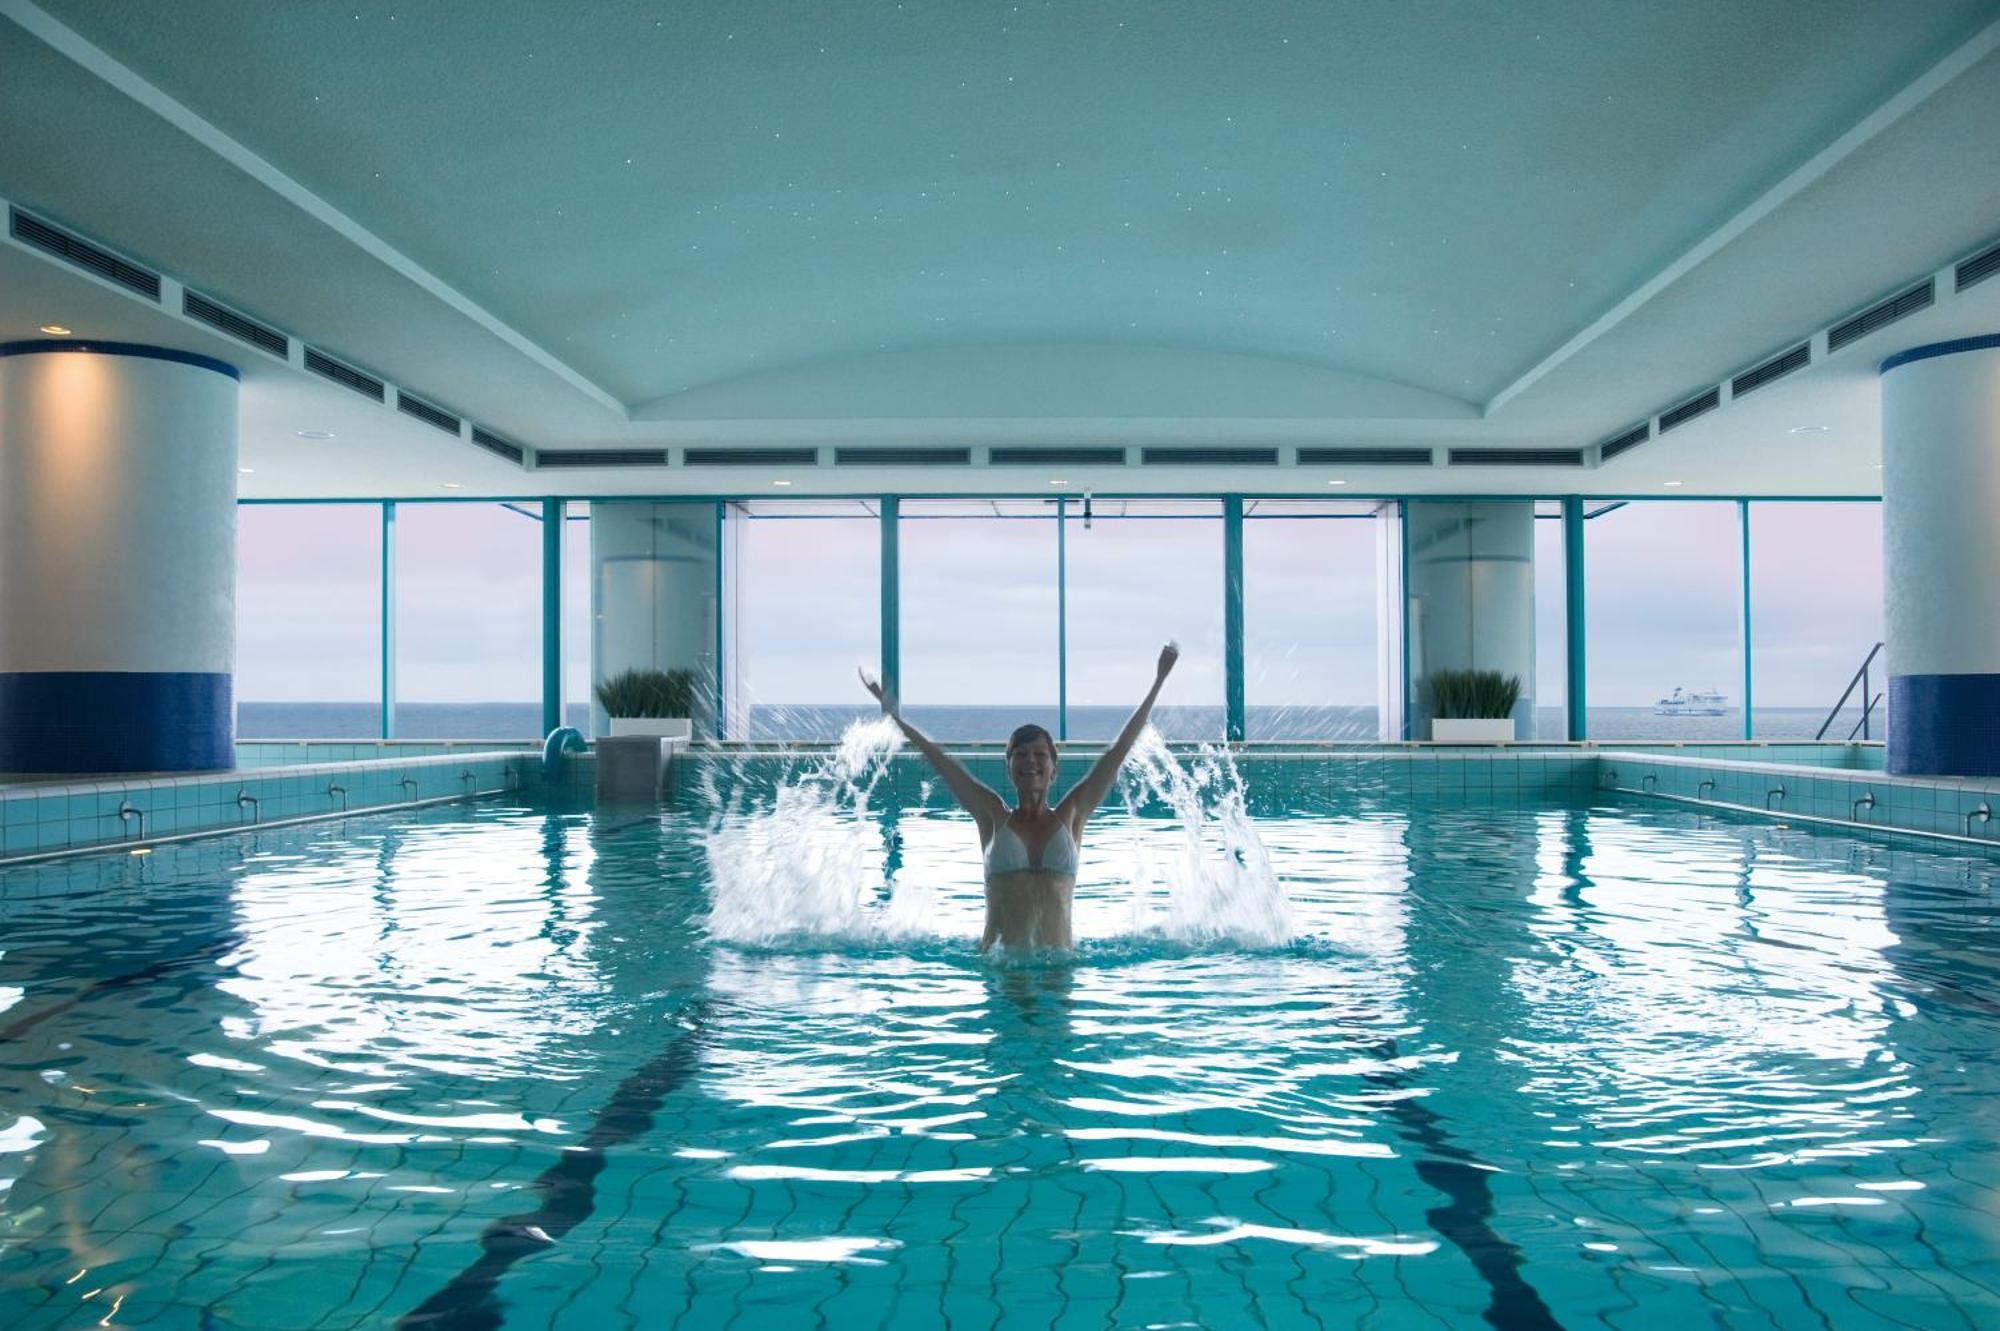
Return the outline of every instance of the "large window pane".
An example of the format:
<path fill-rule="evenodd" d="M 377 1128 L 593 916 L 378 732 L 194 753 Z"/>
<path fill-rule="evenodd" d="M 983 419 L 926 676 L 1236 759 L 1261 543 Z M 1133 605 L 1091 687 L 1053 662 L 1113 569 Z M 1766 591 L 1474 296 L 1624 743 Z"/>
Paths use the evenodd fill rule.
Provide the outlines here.
<path fill-rule="evenodd" d="M 1869 652 L 1884 636 L 1881 508 L 1878 503 L 1752 503 L 1749 547 L 1754 725 L 1758 738 L 1812 738 Z M 1845 740 L 1861 723 L 1862 702 L 1859 685 L 1826 737 Z M 1881 694 L 1887 687 L 1886 663 L 1878 656 L 1871 672 L 1870 693 Z M 1878 704 L 1868 721 L 1871 737 L 1882 738 L 1887 708 Z"/>
<path fill-rule="evenodd" d="M 1068 734 L 1073 740 L 1112 740 L 1153 681 L 1160 647 L 1177 640 L 1182 655 L 1158 702 L 1152 722 L 1167 739 L 1220 740 L 1224 736 L 1223 603 L 1223 538 L 1220 501 L 1093 500 L 1088 524 L 1081 517 L 1082 505 L 1072 500 L 1067 524 Z"/>
<path fill-rule="evenodd" d="M 1594 739 L 1724 739 L 1741 737 L 1741 544 L 1735 503 L 1702 501 L 1617 503 L 1589 501 L 1585 525 L 1586 613 L 1589 735 Z"/>
<path fill-rule="evenodd" d="M 1535 659 L 1533 695 L 1535 708 L 1535 739 L 1557 741 L 1567 739 L 1567 594 L 1564 534 L 1560 501 L 1540 501 L 1537 505 L 1534 535 Z"/>
<path fill-rule="evenodd" d="M 899 520 L 901 696 L 911 720 L 938 739 L 998 741 L 1026 721 L 1056 729 L 1057 679 L 1057 546 L 1055 501 L 999 500 L 995 501 L 904 501 Z"/>
<path fill-rule="evenodd" d="M 539 506 L 469 503 L 401 503 L 396 508 L 396 729 L 398 737 L 516 739 L 538 735 L 541 721 L 541 528 Z"/>
<path fill-rule="evenodd" d="M 1377 503 L 1252 500 L 1245 504 L 1244 552 L 1246 736 L 1251 739 L 1372 740 L 1378 738 L 1378 633 L 1380 538 Z"/>
<path fill-rule="evenodd" d="M 381 729 L 381 506 L 358 504 L 245 504 L 238 508 L 237 643 L 237 733 L 244 738 L 343 738 L 379 736 Z"/>
<path fill-rule="evenodd" d="M 865 665 L 873 674 L 880 651 L 880 517 L 875 503 L 852 500 L 762 501 L 730 505 L 728 520 L 742 523 L 739 541 L 730 547 L 741 560 L 741 584 L 733 601 L 739 620 L 732 641 L 742 660 L 734 674 L 744 694 L 742 711 L 750 739 L 835 740 L 850 721 L 878 714 L 876 706 L 860 689 L 854 668 Z"/>

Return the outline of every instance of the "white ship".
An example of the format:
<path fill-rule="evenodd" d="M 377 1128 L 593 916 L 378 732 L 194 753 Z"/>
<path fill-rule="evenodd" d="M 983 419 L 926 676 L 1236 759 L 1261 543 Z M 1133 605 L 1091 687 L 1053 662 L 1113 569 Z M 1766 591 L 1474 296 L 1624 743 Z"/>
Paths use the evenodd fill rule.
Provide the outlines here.
<path fill-rule="evenodd" d="M 1665 716 L 1726 716 L 1730 710 L 1728 695 L 1712 689 L 1687 692 L 1677 686 L 1671 694 L 1658 700 L 1653 714 Z"/>

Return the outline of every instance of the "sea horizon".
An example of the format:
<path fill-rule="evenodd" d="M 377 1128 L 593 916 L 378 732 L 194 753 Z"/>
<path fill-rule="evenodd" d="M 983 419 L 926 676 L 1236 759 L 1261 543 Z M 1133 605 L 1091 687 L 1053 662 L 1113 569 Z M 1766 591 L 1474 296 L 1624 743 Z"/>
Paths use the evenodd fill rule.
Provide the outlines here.
<path fill-rule="evenodd" d="M 399 739 L 482 739 L 530 741 L 542 739 L 539 702 L 483 702 L 479 703 L 401 703 L 396 707 L 395 732 Z M 247 701 L 238 703 L 237 734 L 241 740 L 372 739 L 381 737 L 380 704 Z M 1253 706 L 1246 708 L 1246 726 L 1251 740 L 1377 741 L 1377 710 L 1373 705 Z M 1742 741 L 1742 717 L 1737 709 L 1718 717 L 1657 716 L 1650 707 L 1589 707 L 1586 717 L 1591 740 L 1667 741 L 1672 740 Z M 1018 725 L 1032 723 L 1057 730 L 1054 705 L 982 705 L 910 704 L 904 710 L 910 721 L 935 738 L 947 742 L 1000 742 Z M 876 714 L 872 706 L 845 704 L 753 704 L 748 710 L 749 734 L 733 739 L 835 741 L 849 724 Z M 1160 706 L 1154 722 L 1167 739 L 1179 741 L 1220 740 L 1223 728 L 1222 707 Z M 1827 715 L 1819 708 L 1756 707 L 1754 717 L 1757 739 L 1812 739 Z M 1066 740 L 1101 743 L 1114 737 L 1129 714 L 1130 707 L 1071 705 Z M 1565 721 L 1562 708 L 1537 709 L 1538 738 L 1559 739 Z M 564 722 L 589 734 L 589 706 L 571 702 Z M 1827 738 L 1844 740 L 1859 715 L 1851 707 Z M 1872 737 L 1881 738 L 1880 713 Z"/>

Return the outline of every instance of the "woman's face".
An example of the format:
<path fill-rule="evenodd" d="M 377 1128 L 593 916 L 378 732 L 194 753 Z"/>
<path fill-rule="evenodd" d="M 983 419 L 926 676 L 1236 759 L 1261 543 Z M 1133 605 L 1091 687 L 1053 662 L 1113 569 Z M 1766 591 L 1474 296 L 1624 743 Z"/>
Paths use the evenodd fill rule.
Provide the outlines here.
<path fill-rule="evenodd" d="M 1025 793 L 1031 790 L 1045 794 L 1053 780 L 1056 768 L 1056 755 L 1051 745 L 1045 740 L 1035 738 L 1016 746 L 1008 756 L 1008 772 L 1018 792 Z"/>

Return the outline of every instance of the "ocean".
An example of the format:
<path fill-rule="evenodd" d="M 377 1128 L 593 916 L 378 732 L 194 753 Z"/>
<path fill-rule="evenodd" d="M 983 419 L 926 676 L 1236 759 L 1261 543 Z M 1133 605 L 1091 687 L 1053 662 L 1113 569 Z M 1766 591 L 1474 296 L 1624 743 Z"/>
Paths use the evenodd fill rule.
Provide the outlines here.
<path fill-rule="evenodd" d="M 396 732 L 400 739 L 539 739 L 542 714 L 538 702 L 408 703 L 397 707 Z M 242 701 L 237 709 L 239 739 L 370 738 L 380 735 L 380 712 L 375 704 Z M 1373 706 L 1269 707 L 1248 707 L 1245 721 L 1252 740 L 1375 740 L 1378 711 Z M 905 709 L 910 721 L 938 740 L 950 742 L 1001 741 L 1016 726 L 1029 721 L 1056 730 L 1053 705 L 912 705 Z M 1592 708 L 1587 712 L 1591 738 L 1599 740 L 1736 740 L 1742 737 L 1740 711 L 1717 717 L 1661 717 L 1648 708 Z M 751 739 L 832 740 L 852 721 L 875 714 L 869 706 L 800 704 L 750 707 Z M 1163 707 L 1156 709 L 1155 722 L 1170 740 L 1220 739 L 1224 713 L 1220 707 Z M 1812 739 L 1826 715 L 1816 708 L 1755 708 L 1757 739 Z M 1070 707 L 1068 739 L 1088 742 L 1112 739 L 1130 712 L 1125 707 Z M 1560 739 L 1564 713 L 1557 707 L 1538 711 L 1538 735 Z M 567 724 L 589 733 L 588 706 L 578 703 L 567 708 Z M 1851 712 L 1827 737 L 1844 740 L 1857 717 Z"/>

